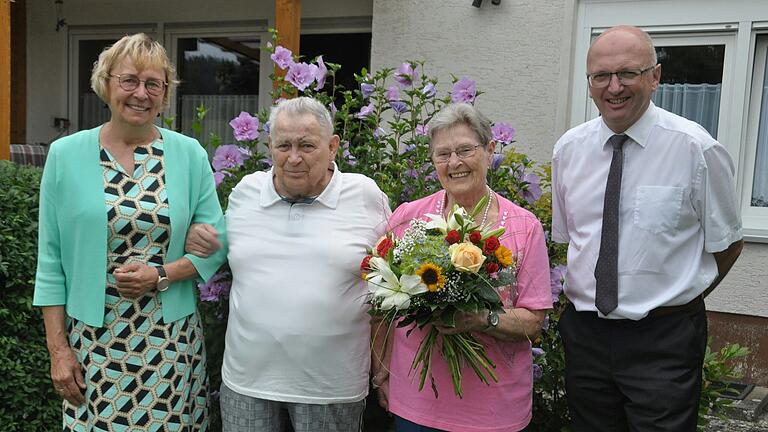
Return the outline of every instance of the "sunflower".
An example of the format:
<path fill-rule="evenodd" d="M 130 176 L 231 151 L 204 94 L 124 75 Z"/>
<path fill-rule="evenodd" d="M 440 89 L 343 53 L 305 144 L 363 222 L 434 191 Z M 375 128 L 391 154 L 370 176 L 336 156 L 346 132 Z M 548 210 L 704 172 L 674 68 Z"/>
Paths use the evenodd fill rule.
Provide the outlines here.
<path fill-rule="evenodd" d="M 512 254 L 510 250 L 502 245 L 500 245 L 495 251 L 494 253 L 500 264 L 504 267 L 508 267 L 512 265 L 514 261 L 513 260 Z"/>
<path fill-rule="evenodd" d="M 429 262 L 422 265 L 416 270 L 416 274 L 421 277 L 422 282 L 425 284 L 430 292 L 436 292 L 443 288 L 445 284 L 445 278 L 442 273 L 442 268 L 435 264 Z"/>

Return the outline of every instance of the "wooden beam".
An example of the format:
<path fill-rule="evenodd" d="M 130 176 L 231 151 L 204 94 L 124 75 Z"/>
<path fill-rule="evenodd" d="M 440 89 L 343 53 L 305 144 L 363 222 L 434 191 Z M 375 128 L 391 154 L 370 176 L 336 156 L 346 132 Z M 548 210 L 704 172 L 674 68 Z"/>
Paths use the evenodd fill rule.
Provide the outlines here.
<path fill-rule="evenodd" d="M 26 0 L 15 0 L 11 5 L 11 109 L 10 143 L 26 143 L 27 106 L 26 101 L 26 31 Z"/>
<path fill-rule="evenodd" d="M 290 50 L 297 55 L 299 54 L 300 31 L 301 21 L 301 0 L 275 0 L 275 28 L 278 33 L 278 43 L 284 47 Z M 284 76 L 287 71 L 281 69 L 275 65 L 274 72 L 275 76 Z"/>
<path fill-rule="evenodd" d="M 11 58 L 10 25 L 11 21 L 10 10 L 10 0 L 0 0 L 0 159 L 10 160 L 10 138 L 11 82 Z"/>

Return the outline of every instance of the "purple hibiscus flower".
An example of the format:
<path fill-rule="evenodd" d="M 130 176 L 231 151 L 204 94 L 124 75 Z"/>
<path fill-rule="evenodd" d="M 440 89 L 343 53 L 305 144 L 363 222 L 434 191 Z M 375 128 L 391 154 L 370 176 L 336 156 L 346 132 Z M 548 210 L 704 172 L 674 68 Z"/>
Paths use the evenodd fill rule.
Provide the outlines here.
<path fill-rule="evenodd" d="M 375 85 L 368 83 L 361 83 L 360 86 L 361 92 L 364 98 L 367 98 L 371 96 L 375 89 Z"/>
<path fill-rule="evenodd" d="M 374 107 L 373 103 L 369 103 L 369 104 L 361 108 L 361 109 L 356 115 L 355 113 L 356 118 L 361 119 L 365 118 L 371 115 L 374 111 Z"/>
<path fill-rule="evenodd" d="M 451 94 L 451 100 L 455 103 L 472 103 L 476 96 L 476 82 L 467 77 L 463 77 L 454 84 Z"/>
<path fill-rule="evenodd" d="M 402 63 L 398 68 L 394 75 L 394 79 L 402 86 L 406 87 L 412 85 L 414 81 L 418 78 L 418 73 L 413 67 L 410 63 Z"/>
<path fill-rule="evenodd" d="M 492 170 L 496 170 L 500 166 L 504 159 L 503 155 L 498 153 L 494 153 L 492 158 L 491 167 Z"/>
<path fill-rule="evenodd" d="M 562 291 L 567 269 L 566 265 L 558 265 L 551 269 L 550 272 L 551 289 L 552 299 L 553 303 L 557 302 Z"/>
<path fill-rule="evenodd" d="M 427 136 L 428 134 L 429 129 L 428 125 L 424 124 L 420 124 L 416 126 L 415 130 L 415 134 L 419 136 Z"/>
<path fill-rule="evenodd" d="M 431 98 L 435 96 L 436 92 L 436 88 L 434 84 L 430 82 L 423 87 L 421 91 L 423 95 L 427 97 L 427 98 Z"/>
<path fill-rule="evenodd" d="M 389 104 L 392 109 L 399 114 L 406 112 L 408 108 L 406 103 L 401 101 L 391 101 Z"/>
<path fill-rule="evenodd" d="M 232 175 L 226 171 L 217 171 L 213 173 L 213 175 L 215 183 L 215 186 L 217 189 L 227 175 Z"/>
<path fill-rule="evenodd" d="M 230 274 L 227 272 L 218 272 L 207 282 L 198 284 L 200 295 L 200 299 L 203 301 L 218 301 L 221 297 L 225 297 L 230 293 L 231 283 L 229 280 L 223 280 Z"/>
<path fill-rule="evenodd" d="M 343 151 L 342 156 L 347 163 L 351 166 L 355 166 L 357 163 L 355 156 L 350 153 L 349 148 L 349 142 L 345 141 L 346 142 L 343 142 L 341 146 Z"/>
<path fill-rule="evenodd" d="M 539 357 L 543 355 L 544 355 L 545 351 L 541 348 L 537 347 L 533 347 L 532 349 L 532 353 L 533 357 Z"/>
<path fill-rule="evenodd" d="M 214 170 L 219 171 L 239 167 L 249 158 L 250 154 L 248 150 L 235 145 L 229 144 L 231 145 L 223 145 L 217 148 L 214 154 L 212 163 Z"/>
<path fill-rule="evenodd" d="M 234 129 L 234 136 L 237 141 L 248 141 L 257 139 L 259 135 L 258 126 L 259 128 L 259 122 L 258 118 L 252 116 L 248 113 L 243 111 L 236 117 L 229 122 L 229 125 Z"/>
<path fill-rule="evenodd" d="M 414 144 L 407 144 L 400 150 L 400 154 L 403 154 L 412 151 L 416 149 L 416 145 Z"/>
<path fill-rule="evenodd" d="M 523 198 L 530 204 L 534 204 L 540 198 L 542 194 L 542 190 L 540 186 L 540 177 L 532 173 L 528 173 L 524 175 L 522 180 L 527 183 L 527 188 L 522 193 Z"/>
<path fill-rule="evenodd" d="M 336 118 L 335 117 L 338 111 L 336 107 L 334 102 L 330 102 L 328 106 L 332 118 Z"/>
<path fill-rule="evenodd" d="M 294 63 L 292 56 L 292 52 L 284 47 L 278 45 L 275 49 L 274 53 L 270 57 L 275 64 L 281 69 L 285 69 L 291 67 Z"/>
<path fill-rule="evenodd" d="M 303 63 L 295 63 L 289 67 L 288 73 L 286 75 L 286 79 L 300 91 L 304 91 L 315 79 L 317 67 L 316 65 L 309 64 L 301 62 Z"/>
<path fill-rule="evenodd" d="M 379 127 L 374 131 L 373 135 L 375 139 L 379 139 L 385 136 L 387 133 L 383 128 Z"/>
<path fill-rule="evenodd" d="M 315 73 L 315 79 L 317 83 L 315 90 L 317 91 L 323 88 L 326 81 L 326 77 L 328 70 L 324 63 L 322 55 L 317 57 L 317 69 Z"/>
<path fill-rule="evenodd" d="M 387 101 L 391 102 L 400 100 L 398 87 L 394 86 L 390 86 L 385 93 L 385 98 L 386 96 Z"/>
<path fill-rule="evenodd" d="M 542 367 L 537 364 L 533 364 L 532 366 L 533 378 L 534 381 L 537 381 L 542 378 L 543 374 L 543 370 L 540 368 Z"/>
<path fill-rule="evenodd" d="M 500 143 L 506 144 L 510 144 L 513 140 L 516 132 L 514 128 L 511 127 L 511 125 L 501 122 L 503 123 L 498 123 L 492 127 L 492 134 L 494 140 Z"/>

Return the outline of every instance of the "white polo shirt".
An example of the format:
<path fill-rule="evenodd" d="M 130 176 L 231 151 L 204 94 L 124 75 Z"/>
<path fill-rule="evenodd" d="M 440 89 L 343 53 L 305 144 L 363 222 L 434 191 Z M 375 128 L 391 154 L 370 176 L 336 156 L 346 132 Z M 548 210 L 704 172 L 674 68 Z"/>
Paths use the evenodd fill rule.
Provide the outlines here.
<path fill-rule="evenodd" d="M 741 222 L 734 185 L 732 160 L 724 148 L 699 125 L 651 104 L 641 118 L 625 132 L 630 138 L 624 145 L 624 162 L 620 203 L 618 276 L 618 307 L 607 318 L 641 319 L 655 307 L 685 304 L 703 292 L 719 274 L 712 253 L 720 251 L 742 238 Z M 555 145 L 552 166 L 553 198 L 552 240 L 568 244 L 568 265 L 565 292 L 578 311 L 596 311 L 594 271 L 600 247 L 605 189 L 613 148 L 606 142 L 613 134 L 600 117 L 568 130 Z"/>
<path fill-rule="evenodd" d="M 357 174 L 342 173 L 336 168 L 330 183 L 312 204 L 288 204 L 275 192 L 272 170 L 247 175 L 232 191 L 226 216 L 229 247 L 228 259 L 233 275 L 226 343 L 222 369 L 222 381 L 235 392 L 252 397 L 287 402 L 322 404 L 356 402 L 367 396 L 370 359 L 370 322 L 365 301 L 366 289 L 360 275 L 359 266 L 368 249 L 385 231 L 390 211 L 387 198 L 370 178 Z"/>

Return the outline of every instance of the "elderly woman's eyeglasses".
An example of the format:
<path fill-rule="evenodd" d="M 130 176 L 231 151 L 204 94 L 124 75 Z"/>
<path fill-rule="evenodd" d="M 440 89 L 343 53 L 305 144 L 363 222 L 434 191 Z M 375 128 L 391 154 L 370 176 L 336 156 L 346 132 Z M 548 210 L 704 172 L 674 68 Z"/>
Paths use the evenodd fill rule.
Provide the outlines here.
<path fill-rule="evenodd" d="M 466 159 L 471 157 L 475 155 L 477 148 L 482 146 L 479 144 L 472 146 L 460 146 L 454 150 L 448 149 L 440 149 L 434 152 L 433 157 L 434 161 L 438 163 L 445 163 L 449 161 L 452 154 L 455 153 L 459 159 Z"/>
<path fill-rule="evenodd" d="M 631 85 L 636 84 L 644 73 L 655 68 L 655 65 L 644 69 L 628 70 L 624 70 L 613 72 L 600 72 L 587 75 L 588 81 L 591 88 L 602 88 L 607 87 L 610 83 L 612 76 L 615 74 L 620 84 L 625 85 Z"/>
<path fill-rule="evenodd" d="M 142 82 L 148 94 L 155 96 L 159 96 L 163 94 L 167 85 L 167 82 L 157 79 L 140 80 L 136 75 L 130 74 L 111 74 L 108 76 L 117 78 L 120 86 L 123 90 L 130 92 L 136 90 Z"/>

